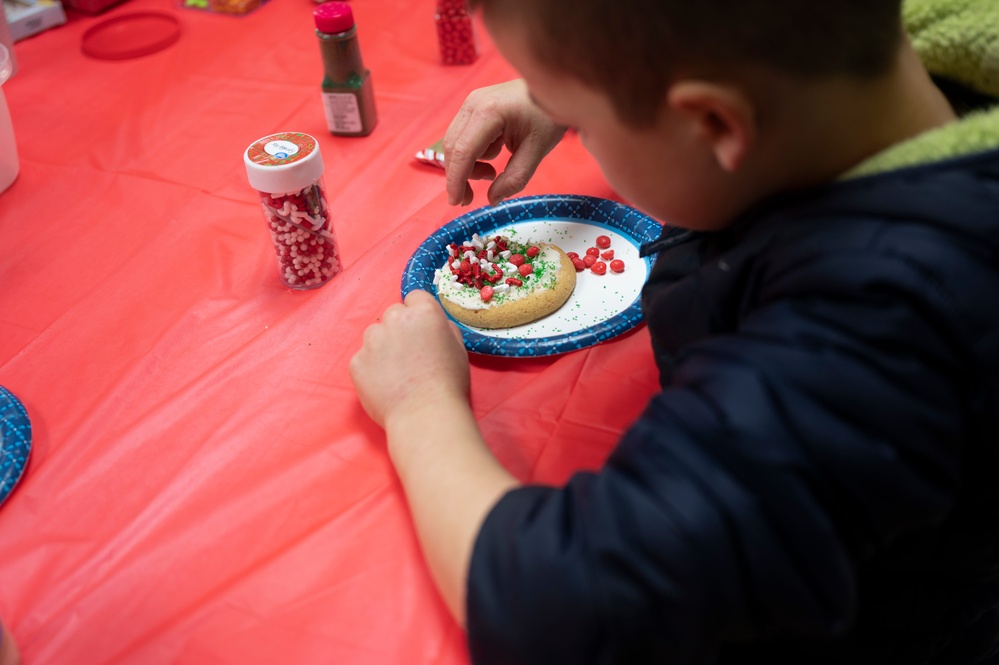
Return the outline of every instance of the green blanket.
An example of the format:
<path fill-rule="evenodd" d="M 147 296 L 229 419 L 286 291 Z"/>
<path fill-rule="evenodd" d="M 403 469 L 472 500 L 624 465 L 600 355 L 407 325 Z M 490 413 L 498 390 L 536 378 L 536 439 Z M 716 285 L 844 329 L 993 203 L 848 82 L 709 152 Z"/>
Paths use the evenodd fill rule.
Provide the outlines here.
<path fill-rule="evenodd" d="M 903 6 L 904 22 L 914 47 L 930 73 L 948 80 L 987 97 L 999 98 L 999 0 L 905 0 Z M 973 112 L 956 121 L 892 147 L 870 158 L 849 172 L 844 177 L 854 177 L 961 156 L 999 147 L 999 104 Z"/>

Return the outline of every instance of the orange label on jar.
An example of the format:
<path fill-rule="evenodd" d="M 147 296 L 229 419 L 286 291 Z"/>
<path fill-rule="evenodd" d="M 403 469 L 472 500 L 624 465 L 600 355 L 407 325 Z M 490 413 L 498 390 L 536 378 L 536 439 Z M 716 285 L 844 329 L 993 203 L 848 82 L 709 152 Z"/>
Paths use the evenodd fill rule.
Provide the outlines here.
<path fill-rule="evenodd" d="M 316 148 L 316 143 L 312 136 L 302 133 L 287 132 L 269 136 L 259 140 L 249 147 L 247 151 L 247 156 L 253 163 L 263 166 L 279 166 L 299 161 L 310 155 Z"/>

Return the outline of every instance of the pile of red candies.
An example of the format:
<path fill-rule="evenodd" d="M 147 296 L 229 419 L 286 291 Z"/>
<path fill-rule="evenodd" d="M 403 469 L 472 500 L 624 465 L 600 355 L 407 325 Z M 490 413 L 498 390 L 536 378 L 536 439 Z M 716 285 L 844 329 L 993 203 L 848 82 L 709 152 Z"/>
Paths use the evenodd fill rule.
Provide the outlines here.
<path fill-rule="evenodd" d="M 471 16 L 469 14 L 466 0 L 437 0 L 435 19 L 436 23 L 442 62 L 448 65 L 471 64 L 478 58 L 478 47 Z"/>
<path fill-rule="evenodd" d="M 622 273 L 626 268 L 623 260 L 614 258 L 614 250 L 610 248 L 611 238 L 605 235 L 599 235 L 595 242 L 596 246 L 588 248 L 582 258 L 577 252 L 566 252 L 572 262 L 576 271 L 581 272 L 588 268 L 593 273 L 599 275 L 606 274 L 608 265 L 605 261 L 609 262 L 610 270 L 615 273 Z"/>
<path fill-rule="evenodd" d="M 342 267 L 339 259 L 330 216 L 321 180 L 298 192 L 286 194 L 259 193 L 273 244 L 277 255 L 281 281 L 293 289 L 309 289 L 321 286 L 341 271 Z"/>

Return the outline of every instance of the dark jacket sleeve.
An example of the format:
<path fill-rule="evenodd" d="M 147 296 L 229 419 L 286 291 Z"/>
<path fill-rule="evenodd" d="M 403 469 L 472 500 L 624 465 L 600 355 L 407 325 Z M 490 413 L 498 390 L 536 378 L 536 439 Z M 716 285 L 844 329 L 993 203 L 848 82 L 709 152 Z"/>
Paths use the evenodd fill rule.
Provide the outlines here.
<path fill-rule="evenodd" d="M 856 603 L 855 567 L 899 533 L 941 520 L 953 503 L 958 481 L 963 431 L 961 359 L 952 351 L 951 331 L 937 319 L 933 289 L 910 288 L 923 280 L 901 261 L 885 279 L 880 273 L 870 284 L 844 285 L 841 277 L 824 284 L 826 270 L 842 275 L 843 266 L 815 265 L 789 278 L 789 286 L 746 316 L 735 332 L 691 345 L 680 354 L 663 391 L 654 398 L 598 473 L 579 473 L 563 488 L 528 486 L 507 493 L 487 516 L 474 547 L 467 591 L 468 638 L 473 662 L 479 665 L 578 663 L 710 663 L 723 641 L 760 637 L 782 631 L 811 636 L 834 635 L 849 623 Z M 863 265 L 847 272 L 865 280 Z"/>

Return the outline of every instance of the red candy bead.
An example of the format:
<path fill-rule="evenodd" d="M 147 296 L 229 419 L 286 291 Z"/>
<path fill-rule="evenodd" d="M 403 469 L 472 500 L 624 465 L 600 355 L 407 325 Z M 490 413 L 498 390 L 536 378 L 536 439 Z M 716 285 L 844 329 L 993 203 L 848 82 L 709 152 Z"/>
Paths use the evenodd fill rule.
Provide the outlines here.
<path fill-rule="evenodd" d="M 614 249 L 608 249 L 600 254 L 600 257 L 605 260 L 610 260 L 614 258 Z"/>
<path fill-rule="evenodd" d="M 598 248 L 605 249 L 609 248 L 611 244 L 611 240 L 609 236 L 601 235 L 596 238 L 596 244 Z"/>
<path fill-rule="evenodd" d="M 597 261 L 590 268 L 592 273 L 599 275 L 604 275 L 607 270 L 607 264 L 602 261 Z"/>
<path fill-rule="evenodd" d="M 623 272 L 625 269 L 625 262 L 619 259 L 616 259 L 610 262 L 610 269 L 612 272 L 619 273 Z"/>

